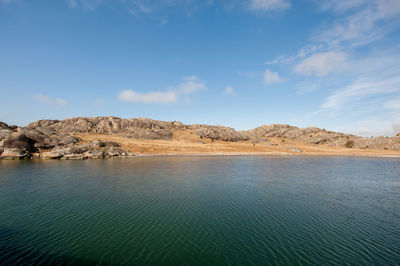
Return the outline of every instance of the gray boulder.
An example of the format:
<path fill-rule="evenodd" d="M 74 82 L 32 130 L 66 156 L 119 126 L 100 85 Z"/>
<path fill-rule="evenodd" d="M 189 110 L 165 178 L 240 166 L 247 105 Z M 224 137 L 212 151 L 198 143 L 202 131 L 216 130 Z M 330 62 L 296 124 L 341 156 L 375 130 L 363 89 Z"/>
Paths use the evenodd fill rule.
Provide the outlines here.
<path fill-rule="evenodd" d="M 30 139 L 26 137 L 23 133 L 21 133 L 15 132 L 3 139 L 2 143 L 4 143 L 2 145 L 4 149 L 9 149 L 13 148 L 18 149 L 22 151 L 31 152 L 33 149 L 34 142 Z"/>
<path fill-rule="evenodd" d="M 0 121 L 0 129 L 5 129 L 10 130 L 10 127 L 5 123 Z"/>
<path fill-rule="evenodd" d="M 5 148 L 1 154 L 0 157 L 2 159 L 21 159 L 28 158 L 30 155 L 30 153 L 25 150 L 17 148 Z"/>

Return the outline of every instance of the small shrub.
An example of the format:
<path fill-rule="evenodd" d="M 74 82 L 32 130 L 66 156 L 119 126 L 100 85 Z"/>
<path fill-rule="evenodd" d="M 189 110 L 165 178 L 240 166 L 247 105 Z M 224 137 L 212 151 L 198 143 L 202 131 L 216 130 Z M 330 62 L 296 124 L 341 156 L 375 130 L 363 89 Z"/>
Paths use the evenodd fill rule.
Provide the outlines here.
<path fill-rule="evenodd" d="M 347 148 L 353 148 L 354 146 L 354 141 L 352 140 L 348 140 L 345 144 L 344 146 Z"/>

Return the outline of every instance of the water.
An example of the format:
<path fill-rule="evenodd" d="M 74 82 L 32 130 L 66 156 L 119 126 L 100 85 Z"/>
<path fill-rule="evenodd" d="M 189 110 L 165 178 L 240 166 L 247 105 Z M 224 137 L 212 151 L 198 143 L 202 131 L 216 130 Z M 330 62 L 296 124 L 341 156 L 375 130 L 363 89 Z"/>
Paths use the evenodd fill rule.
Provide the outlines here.
<path fill-rule="evenodd" d="M 0 264 L 88 264 L 185 265 L 304 264 L 367 264 L 390 265 L 400 264 L 400 159 L 342 157 L 195 157 L 164 157 L 75 161 L 0 161 Z"/>

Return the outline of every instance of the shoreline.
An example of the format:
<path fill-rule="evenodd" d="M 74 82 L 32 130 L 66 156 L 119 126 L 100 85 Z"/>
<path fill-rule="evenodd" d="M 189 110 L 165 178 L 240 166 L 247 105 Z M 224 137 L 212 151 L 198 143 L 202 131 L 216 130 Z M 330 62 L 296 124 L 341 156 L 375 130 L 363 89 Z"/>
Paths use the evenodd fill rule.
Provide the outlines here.
<path fill-rule="evenodd" d="M 62 158 L 58 159 L 44 158 L 37 157 L 16 159 L 14 158 L 4 158 L 0 159 L 0 161 L 70 161 L 93 160 L 121 159 L 131 158 L 152 157 L 216 157 L 220 156 L 243 157 L 248 157 L 252 156 L 261 157 L 263 156 L 268 157 L 353 157 L 376 158 L 400 158 L 400 154 L 352 154 L 318 153 L 299 153 L 297 154 L 281 152 L 250 153 L 242 153 L 180 153 L 172 153 L 164 154 L 166 153 L 150 154 L 137 154 L 133 156 L 119 156 L 104 158 L 88 158 L 72 159 Z"/>
<path fill-rule="evenodd" d="M 326 153 L 322 154 L 315 154 L 310 153 L 300 154 L 287 153 L 281 152 L 283 153 L 276 153 L 272 152 L 270 153 L 214 153 L 206 154 L 208 153 L 196 154 L 178 154 L 180 153 L 172 154 L 138 154 L 131 158 L 138 157 L 186 157 L 209 156 L 273 156 L 280 157 L 278 156 L 286 157 L 290 157 L 294 156 L 299 157 L 319 157 L 317 156 L 326 157 L 360 157 L 383 158 L 400 158 L 400 154 L 333 154 L 335 153 L 330 154 Z"/>

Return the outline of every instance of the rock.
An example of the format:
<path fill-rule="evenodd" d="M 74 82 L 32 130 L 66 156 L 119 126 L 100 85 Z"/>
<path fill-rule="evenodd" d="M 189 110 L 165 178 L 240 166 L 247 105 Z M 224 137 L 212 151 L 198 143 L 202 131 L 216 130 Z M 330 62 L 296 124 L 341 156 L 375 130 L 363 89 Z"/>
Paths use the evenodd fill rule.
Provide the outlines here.
<path fill-rule="evenodd" d="M 105 152 L 105 155 L 109 157 L 124 156 L 126 156 L 127 155 L 125 151 L 119 148 L 113 147 L 108 148 Z"/>
<path fill-rule="evenodd" d="M 27 128 L 40 129 L 44 129 L 48 130 L 52 129 L 60 133 L 70 133 L 74 132 L 79 133 L 117 134 L 139 139 L 171 139 L 173 135 L 173 130 L 185 127 L 182 123 L 174 121 L 175 122 L 166 122 L 142 118 L 128 119 L 123 119 L 110 116 L 112 117 L 81 117 L 66 119 L 61 121 L 55 120 L 42 120 L 29 124 Z"/>
<path fill-rule="evenodd" d="M 37 130 L 25 128 L 20 128 L 18 131 L 19 133 L 24 135 L 29 139 L 33 141 L 35 149 L 45 149 L 52 148 L 58 144 L 59 140 L 59 139 L 46 135 L 41 132 Z"/>
<path fill-rule="evenodd" d="M 5 148 L 0 157 L 3 159 L 23 159 L 29 157 L 29 153 L 25 150 L 17 148 Z"/>
<path fill-rule="evenodd" d="M 287 150 L 291 152 L 302 153 L 303 151 L 303 150 L 293 147 L 288 147 Z"/>
<path fill-rule="evenodd" d="M 80 140 L 79 138 L 69 135 L 61 135 L 60 137 L 59 144 L 66 145 L 78 143 Z"/>
<path fill-rule="evenodd" d="M 41 155 L 41 158 L 46 159 L 59 159 L 64 156 L 62 155 L 64 154 L 59 153 L 61 152 L 53 151 L 49 151 L 51 152 L 46 152 Z"/>
<path fill-rule="evenodd" d="M 81 154 L 71 153 L 73 154 L 68 154 L 63 156 L 61 159 L 72 160 L 80 160 L 87 159 L 87 156 Z"/>
<path fill-rule="evenodd" d="M 8 148 L 14 148 L 28 152 L 31 152 L 33 149 L 34 142 L 26 137 L 23 133 L 22 133 L 15 132 L 3 139 L 3 144 L 2 144 L 5 149 Z"/>
<path fill-rule="evenodd" d="M 73 153 L 82 154 L 89 150 L 90 149 L 92 148 L 90 146 L 87 142 L 86 144 L 82 144 L 78 145 L 72 147 L 72 151 Z"/>
<path fill-rule="evenodd" d="M 105 147 L 106 145 L 105 143 L 99 140 L 94 140 L 90 142 L 89 145 L 89 146 L 93 147 L 102 148 L 100 147 Z"/>
<path fill-rule="evenodd" d="M 41 127 L 45 127 L 53 125 L 61 121 L 57 120 L 38 120 L 38 121 L 31 123 L 26 127 L 30 128 L 34 128 L 33 129 Z"/>
<path fill-rule="evenodd" d="M 13 131 L 9 129 L 0 129 L 0 140 L 4 139 L 5 138 L 13 133 Z"/>
<path fill-rule="evenodd" d="M 247 135 L 251 135 L 249 136 L 264 138 L 262 139 L 273 137 L 282 137 L 288 132 L 298 128 L 288 125 L 270 124 L 272 125 L 267 125 L 261 126 L 251 130 L 243 131 L 242 132 Z"/>
<path fill-rule="evenodd" d="M 3 129 L 10 130 L 10 127 L 5 123 L 0 121 L 0 129 Z"/>
<path fill-rule="evenodd" d="M 105 154 L 105 152 L 101 150 L 90 150 L 86 152 L 85 151 L 84 156 L 91 159 L 95 159 L 104 158 Z"/>
<path fill-rule="evenodd" d="M 203 138 L 208 138 L 212 140 L 218 140 L 232 142 L 242 141 L 249 140 L 248 136 L 240 132 L 235 131 L 233 128 L 219 126 L 197 125 L 193 125 L 188 128 L 195 130 L 195 133 L 199 136 Z"/>

